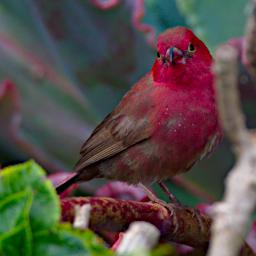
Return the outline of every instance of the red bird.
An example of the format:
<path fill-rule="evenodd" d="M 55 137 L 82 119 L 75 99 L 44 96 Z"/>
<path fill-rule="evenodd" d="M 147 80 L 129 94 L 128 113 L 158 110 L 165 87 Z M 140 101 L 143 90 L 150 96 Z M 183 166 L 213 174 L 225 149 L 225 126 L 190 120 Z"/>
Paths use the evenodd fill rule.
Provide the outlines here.
<path fill-rule="evenodd" d="M 219 125 L 213 86 L 213 75 L 211 71 L 212 58 L 205 44 L 193 34 L 192 30 L 182 27 L 177 27 L 167 30 L 159 36 L 157 46 L 157 56 L 151 71 L 138 81 L 124 97 L 119 104 L 96 128 L 80 150 L 81 157 L 76 166 L 76 174 L 57 188 L 58 194 L 75 182 L 87 181 L 97 177 L 102 177 L 113 180 L 124 181 L 131 184 L 143 184 L 147 186 L 154 182 L 160 182 L 165 179 L 187 171 L 198 161 L 211 152 L 221 139 L 222 132 Z"/>

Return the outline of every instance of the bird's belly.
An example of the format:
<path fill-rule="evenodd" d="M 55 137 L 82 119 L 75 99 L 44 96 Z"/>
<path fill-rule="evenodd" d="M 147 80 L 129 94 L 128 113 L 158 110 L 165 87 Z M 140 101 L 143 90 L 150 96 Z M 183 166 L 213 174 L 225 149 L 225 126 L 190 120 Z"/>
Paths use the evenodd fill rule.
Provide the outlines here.
<path fill-rule="evenodd" d="M 179 173 L 187 171 L 201 156 L 204 152 L 205 147 L 210 138 L 216 133 L 217 122 L 206 122 L 202 119 L 196 125 L 190 122 L 184 122 L 180 124 L 179 122 L 173 123 L 173 125 L 166 129 L 160 129 L 161 133 L 154 134 L 150 139 L 132 146 L 124 151 L 113 157 L 100 163 L 98 167 L 103 176 L 109 179 L 124 181 L 133 184 L 141 183 L 148 184 L 174 176 Z"/>
<path fill-rule="evenodd" d="M 159 145 L 157 145 L 152 141 L 147 141 L 136 145 L 113 157 L 109 159 L 102 162 L 98 167 L 103 176 L 108 179 L 115 180 L 124 181 L 131 184 L 135 184 L 142 183 L 148 185 L 154 182 L 158 181 L 175 176 L 176 174 L 185 170 L 190 163 L 190 159 L 188 157 L 181 162 L 171 149 L 166 148 L 165 152 L 161 152 Z"/>

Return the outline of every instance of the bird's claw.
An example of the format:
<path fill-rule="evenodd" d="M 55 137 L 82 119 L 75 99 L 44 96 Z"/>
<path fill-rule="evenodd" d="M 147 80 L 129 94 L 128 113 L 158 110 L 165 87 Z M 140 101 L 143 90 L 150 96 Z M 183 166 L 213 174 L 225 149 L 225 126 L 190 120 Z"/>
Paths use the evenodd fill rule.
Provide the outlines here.
<path fill-rule="evenodd" d="M 176 234 L 179 229 L 179 226 L 177 214 L 175 210 L 175 207 L 177 207 L 177 205 L 173 203 L 165 203 L 164 207 L 167 208 L 170 213 L 170 217 L 171 215 L 173 219 L 173 224 L 174 228 L 173 233 Z"/>
<path fill-rule="evenodd" d="M 175 208 L 180 207 L 182 207 L 178 204 L 172 203 L 167 203 L 164 201 L 160 199 L 156 198 L 156 200 L 152 201 L 152 202 L 160 205 L 167 209 L 170 214 L 171 218 L 172 216 L 174 229 L 173 232 L 173 234 L 177 233 L 178 229 L 179 231 L 179 226 L 177 214 Z"/>
<path fill-rule="evenodd" d="M 187 207 L 187 209 L 190 213 L 191 211 L 192 217 L 192 218 L 196 218 L 197 221 L 199 225 L 200 230 L 203 234 L 205 232 L 205 228 L 204 224 L 202 220 L 201 214 L 199 210 L 195 208 L 191 208 Z"/>
<path fill-rule="evenodd" d="M 169 210 L 167 211 L 169 211 L 171 216 L 172 216 L 173 220 L 174 227 L 175 227 L 173 232 L 175 233 L 178 231 L 179 227 L 178 219 L 176 209 L 179 208 L 185 209 L 192 214 L 192 218 L 196 218 L 197 221 L 201 232 L 204 233 L 205 231 L 205 227 L 199 210 L 195 208 L 185 207 L 179 204 L 172 203 L 168 203 L 164 202 L 160 204 Z"/>

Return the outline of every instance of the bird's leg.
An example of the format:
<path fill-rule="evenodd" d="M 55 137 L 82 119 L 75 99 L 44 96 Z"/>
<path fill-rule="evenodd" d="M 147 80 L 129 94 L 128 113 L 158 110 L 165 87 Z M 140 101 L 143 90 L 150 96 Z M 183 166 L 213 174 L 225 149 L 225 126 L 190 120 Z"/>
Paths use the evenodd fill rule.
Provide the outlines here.
<path fill-rule="evenodd" d="M 158 182 L 159 185 L 166 194 L 171 202 L 177 206 L 181 207 L 182 206 L 178 199 L 171 193 L 166 185 L 162 182 Z M 198 209 L 194 208 L 184 207 L 191 212 L 193 219 L 194 217 L 196 218 L 199 225 L 201 231 L 204 232 L 204 225 L 202 221 L 200 213 Z"/>
<path fill-rule="evenodd" d="M 171 193 L 166 185 L 162 182 L 158 182 L 159 185 L 163 191 L 168 197 L 171 202 L 172 203 L 176 205 L 180 206 L 181 204 L 177 198 Z"/>
<path fill-rule="evenodd" d="M 200 211 L 197 208 L 185 207 L 187 210 L 191 212 L 193 218 L 196 218 L 197 221 L 201 232 L 204 233 L 205 229 L 204 223 L 203 223 Z"/>
<path fill-rule="evenodd" d="M 141 183 L 138 184 L 140 188 L 142 188 L 147 195 L 150 200 L 151 201 L 155 203 L 157 203 L 161 205 L 167 204 L 167 203 L 157 197 L 151 190 Z"/>
<path fill-rule="evenodd" d="M 143 189 L 147 195 L 151 202 L 156 203 L 163 206 L 163 207 L 167 208 L 173 218 L 174 222 L 175 230 L 172 232 L 176 233 L 179 227 L 177 219 L 177 215 L 174 210 L 173 208 L 173 204 L 172 203 L 168 203 L 160 199 L 148 188 L 144 185 L 140 183 L 139 182 L 139 187 Z M 174 205 L 176 205 L 175 203 Z"/>

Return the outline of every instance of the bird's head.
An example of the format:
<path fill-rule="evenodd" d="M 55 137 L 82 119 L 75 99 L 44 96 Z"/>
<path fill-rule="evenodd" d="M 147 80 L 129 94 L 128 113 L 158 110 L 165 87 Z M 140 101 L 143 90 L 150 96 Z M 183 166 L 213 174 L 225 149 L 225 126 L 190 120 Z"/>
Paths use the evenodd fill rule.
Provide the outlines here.
<path fill-rule="evenodd" d="M 175 81 L 180 82 L 188 80 L 204 72 L 209 72 L 211 64 L 212 59 L 209 51 L 203 42 L 198 38 L 194 34 L 191 30 L 184 27 L 174 27 L 176 28 L 169 29 L 164 32 L 158 37 L 157 48 L 157 56 L 153 68 L 153 77 L 156 82 L 170 83 Z"/>

